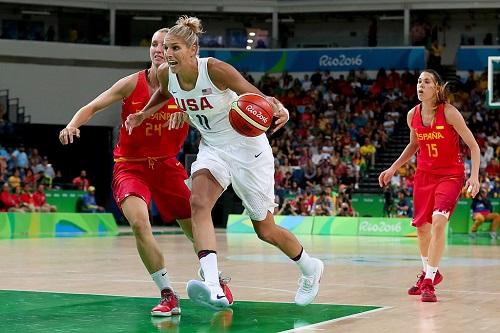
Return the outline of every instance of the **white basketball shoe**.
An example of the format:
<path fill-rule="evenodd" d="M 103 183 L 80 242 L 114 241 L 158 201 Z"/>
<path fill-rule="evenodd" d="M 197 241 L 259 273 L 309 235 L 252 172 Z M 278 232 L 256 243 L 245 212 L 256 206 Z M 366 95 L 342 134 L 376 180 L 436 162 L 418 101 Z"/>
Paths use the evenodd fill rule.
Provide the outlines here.
<path fill-rule="evenodd" d="M 219 284 L 210 284 L 212 283 L 196 280 L 190 280 L 187 285 L 187 292 L 189 297 L 192 301 L 196 303 L 210 308 L 214 310 L 219 310 L 224 309 L 230 306 L 230 303 L 224 292 Z"/>
<path fill-rule="evenodd" d="M 295 298 L 295 302 L 297 305 L 304 306 L 310 304 L 315 298 L 318 293 L 321 277 L 324 269 L 324 265 L 322 261 L 315 258 L 311 258 L 315 263 L 315 267 L 314 272 L 311 276 L 302 275 L 299 279 L 299 287 L 296 294 Z"/>

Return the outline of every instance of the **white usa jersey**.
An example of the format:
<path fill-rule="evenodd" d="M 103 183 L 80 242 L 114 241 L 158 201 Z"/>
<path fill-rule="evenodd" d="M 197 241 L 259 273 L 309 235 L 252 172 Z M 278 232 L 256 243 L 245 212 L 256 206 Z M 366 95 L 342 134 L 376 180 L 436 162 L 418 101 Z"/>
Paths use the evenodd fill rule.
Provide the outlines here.
<path fill-rule="evenodd" d="M 199 130 L 203 141 L 207 144 L 213 146 L 218 146 L 242 140 L 243 137 L 234 130 L 230 124 L 228 115 L 233 101 L 237 100 L 238 97 L 236 93 L 229 89 L 222 91 L 216 87 L 210 79 L 207 66 L 209 58 L 197 58 L 198 64 L 198 77 L 194 88 L 190 91 L 186 91 L 181 88 L 177 78 L 177 75 L 169 71 L 169 77 L 168 90 L 175 99 L 176 103 L 180 109 L 188 114 L 191 124 Z"/>

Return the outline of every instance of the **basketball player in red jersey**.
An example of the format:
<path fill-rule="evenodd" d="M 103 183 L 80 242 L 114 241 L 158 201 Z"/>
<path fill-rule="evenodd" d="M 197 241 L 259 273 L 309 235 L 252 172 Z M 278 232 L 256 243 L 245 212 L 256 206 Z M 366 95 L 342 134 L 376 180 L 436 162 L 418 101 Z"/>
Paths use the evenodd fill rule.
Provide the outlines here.
<path fill-rule="evenodd" d="M 190 191 L 183 181 L 189 177 L 181 164 L 176 158 L 187 135 L 188 125 L 170 131 L 162 126 L 174 112 L 179 112 L 175 103 L 172 99 L 163 104 L 160 111 L 145 121 L 140 128 L 130 135 L 126 131 L 125 126 L 121 127 L 119 141 L 114 150 L 114 168 L 112 186 L 115 199 L 133 229 L 139 254 L 149 273 L 161 292 L 161 302 L 150 312 L 154 316 L 168 316 L 180 314 L 178 297 L 174 292 L 165 267 L 164 258 L 152 233 L 148 212 L 148 206 L 152 196 L 164 221 L 176 219 L 188 238 L 193 241 L 190 218 L 191 214 L 189 201 Z M 152 63 L 150 68 L 130 75 L 119 80 L 114 85 L 78 111 L 68 125 L 60 133 L 59 137 L 62 144 L 72 143 L 75 137 L 80 137 L 79 127 L 86 123 L 98 112 L 122 99 L 121 119 L 123 124 L 128 115 L 141 110 L 148 102 L 152 93 L 158 88 L 157 69 L 165 61 L 163 45 L 164 38 L 168 29 L 160 29 L 153 35 L 149 52 Z M 225 292 L 229 294 L 228 286 L 222 286 Z"/>
<path fill-rule="evenodd" d="M 416 227 L 423 266 L 423 271 L 415 285 L 407 291 L 411 295 L 421 295 L 422 302 L 436 302 L 437 298 L 435 294 L 434 286 L 442 281 L 443 277 L 438 271 L 438 266 L 445 247 L 445 230 L 450 216 L 453 212 L 461 192 L 464 181 L 464 166 L 460 153 L 459 138 L 460 136 L 470 149 L 472 160 L 471 176 L 465 183 L 473 198 L 481 188 L 478 178 L 480 153 L 479 147 L 473 135 L 466 125 L 464 119 L 455 107 L 448 103 L 446 85 L 442 81 L 438 73 L 432 70 L 425 70 L 420 74 L 417 85 L 417 92 L 420 104 L 411 109 L 407 116 L 407 122 L 410 129 L 410 141 L 397 160 L 386 170 L 379 175 L 379 183 L 381 187 L 389 184 L 394 173 L 417 152 L 417 168 L 414 185 L 414 216 L 411 224 Z"/>

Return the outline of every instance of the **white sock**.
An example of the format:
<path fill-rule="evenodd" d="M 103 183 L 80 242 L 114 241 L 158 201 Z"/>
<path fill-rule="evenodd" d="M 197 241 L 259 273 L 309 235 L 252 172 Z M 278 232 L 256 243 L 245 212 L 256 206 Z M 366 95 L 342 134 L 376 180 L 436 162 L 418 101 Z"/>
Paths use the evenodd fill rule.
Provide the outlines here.
<path fill-rule="evenodd" d="M 304 249 L 303 248 L 302 253 L 300 259 L 296 261 L 296 262 L 300 269 L 303 275 L 308 276 L 313 275 L 315 266 L 314 267 L 314 262 Z"/>
<path fill-rule="evenodd" d="M 200 264 L 204 275 L 205 281 L 205 282 L 217 285 L 219 285 L 219 279 L 217 259 L 217 255 L 214 253 L 209 253 L 209 254 L 200 259 Z"/>
<path fill-rule="evenodd" d="M 156 284 L 160 291 L 167 288 L 173 289 L 170 282 L 168 274 L 166 268 L 163 268 L 158 271 L 152 274 L 151 275 L 151 276 L 153 280 Z"/>
<path fill-rule="evenodd" d="M 433 267 L 429 265 L 427 265 L 426 276 L 425 274 L 425 279 L 431 279 L 433 282 L 438 269 L 438 267 Z"/>
<path fill-rule="evenodd" d="M 421 256 L 423 268 L 424 273 L 425 272 L 427 271 L 428 257 Z"/>

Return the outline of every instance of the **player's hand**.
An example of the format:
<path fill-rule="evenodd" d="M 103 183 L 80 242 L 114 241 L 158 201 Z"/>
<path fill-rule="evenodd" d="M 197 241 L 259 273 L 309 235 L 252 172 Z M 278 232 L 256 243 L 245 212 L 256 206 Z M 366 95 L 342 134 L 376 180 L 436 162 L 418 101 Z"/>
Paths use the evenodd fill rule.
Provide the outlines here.
<path fill-rule="evenodd" d="M 394 176 L 395 172 L 395 171 L 390 168 L 389 168 L 380 173 L 380 174 L 378 178 L 380 187 L 384 187 L 386 185 L 390 183 L 392 177 Z"/>
<path fill-rule="evenodd" d="M 478 179 L 474 177 L 471 177 L 466 181 L 465 186 L 467 189 L 467 191 L 473 199 L 476 196 L 480 189 L 480 184 Z"/>
<path fill-rule="evenodd" d="M 289 114 L 288 110 L 284 107 L 282 103 L 275 98 L 273 97 L 266 97 L 266 98 L 271 104 L 273 108 L 273 116 L 277 118 L 275 122 L 275 127 L 272 132 L 273 133 L 277 132 L 280 129 L 284 126 L 289 119 Z"/>
<path fill-rule="evenodd" d="M 75 137 L 80 138 L 80 130 L 77 128 L 69 126 L 67 126 L 67 127 L 60 131 L 59 138 L 60 142 L 64 145 L 68 144 L 69 143 L 73 143 L 74 139 L 72 138 Z"/>
<path fill-rule="evenodd" d="M 166 127 L 170 130 L 174 129 L 178 129 L 182 127 L 187 120 L 188 116 L 187 113 L 183 112 L 176 112 L 172 114 L 171 113 L 169 120 L 164 125 L 164 127 Z"/>
<path fill-rule="evenodd" d="M 128 116 L 125 122 L 125 127 L 128 132 L 129 136 L 132 132 L 132 130 L 136 127 L 140 126 L 141 124 L 144 120 L 144 112 L 140 111 L 129 115 Z"/>

